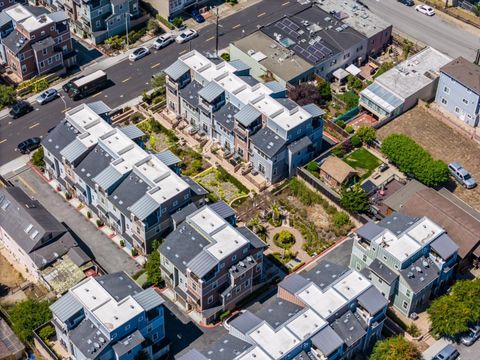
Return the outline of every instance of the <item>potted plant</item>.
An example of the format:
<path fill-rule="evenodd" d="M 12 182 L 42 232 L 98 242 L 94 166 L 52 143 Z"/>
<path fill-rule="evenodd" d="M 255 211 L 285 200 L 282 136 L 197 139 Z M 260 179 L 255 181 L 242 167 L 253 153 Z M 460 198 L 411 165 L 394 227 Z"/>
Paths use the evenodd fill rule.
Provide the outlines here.
<path fill-rule="evenodd" d="M 100 219 L 97 219 L 96 222 L 97 227 L 99 228 L 104 226 L 104 222 Z"/>
<path fill-rule="evenodd" d="M 120 240 L 120 247 L 123 247 L 121 248 L 125 247 L 125 241 L 124 240 Z"/>
<path fill-rule="evenodd" d="M 92 217 L 92 213 L 89 211 L 87 211 L 87 215 L 86 213 L 88 219 L 91 219 Z"/>

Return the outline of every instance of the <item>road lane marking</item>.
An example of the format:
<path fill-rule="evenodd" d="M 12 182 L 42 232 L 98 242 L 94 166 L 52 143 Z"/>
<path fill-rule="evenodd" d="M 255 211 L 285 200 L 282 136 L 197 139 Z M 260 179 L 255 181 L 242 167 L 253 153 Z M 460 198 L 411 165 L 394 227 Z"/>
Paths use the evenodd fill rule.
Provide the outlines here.
<path fill-rule="evenodd" d="M 17 175 L 18 179 L 34 194 L 36 194 L 36 192 L 23 178 L 19 175 Z"/>
<path fill-rule="evenodd" d="M 151 66 L 152 70 L 153 69 L 161 65 L 159 64 L 161 63 L 158 63 Z"/>
<path fill-rule="evenodd" d="M 206 39 L 205 43 L 206 42 L 210 41 L 216 38 L 215 37 L 215 36 L 211 36 L 210 38 Z"/>
<path fill-rule="evenodd" d="M 256 16 L 259 18 L 267 14 L 265 13 L 267 12 L 264 12 L 258 15 Z"/>
<path fill-rule="evenodd" d="M 7 139 L 4 139 L 0 141 L 0 145 L 1 144 L 7 141 Z"/>
<path fill-rule="evenodd" d="M 97 97 L 98 96 L 102 94 L 102 92 L 99 92 L 99 93 L 92 95 L 91 98 Z"/>
<path fill-rule="evenodd" d="M 290 2 L 291 1 L 286 1 L 286 2 L 281 5 L 281 6 L 285 6 L 289 4 Z"/>
<path fill-rule="evenodd" d="M 121 82 L 124 83 L 130 80 L 132 78 L 130 77 L 129 77 L 125 79 Z"/>
<path fill-rule="evenodd" d="M 29 127 L 29 129 L 33 129 L 34 128 L 40 124 L 39 122 L 38 122 L 34 124 Z"/>
<path fill-rule="evenodd" d="M 72 108 L 70 107 L 67 108 L 63 110 L 62 109 L 62 113 L 64 113 L 70 110 Z"/>
<path fill-rule="evenodd" d="M 241 25 L 242 24 L 238 24 L 234 26 L 233 25 L 232 29 L 236 29 L 240 27 Z"/>
<path fill-rule="evenodd" d="M 186 48 L 185 50 L 184 50 L 180 52 L 179 51 L 179 55 L 181 55 L 187 52 Z"/>

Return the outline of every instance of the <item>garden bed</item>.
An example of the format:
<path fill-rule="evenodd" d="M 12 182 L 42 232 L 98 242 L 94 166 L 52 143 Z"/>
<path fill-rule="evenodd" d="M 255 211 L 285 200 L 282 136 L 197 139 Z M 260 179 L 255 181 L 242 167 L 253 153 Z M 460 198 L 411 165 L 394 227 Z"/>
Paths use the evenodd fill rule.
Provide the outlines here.
<path fill-rule="evenodd" d="M 231 201 L 241 196 L 248 194 L 248 189 L 236 179 L 225 171 L 222 167 L 211 168 L 199 175 L 194 179 L 197 181 L 210 192 L 209 196 L 212 201 L 216 201 L 221 199 L 230 204 Z"/>

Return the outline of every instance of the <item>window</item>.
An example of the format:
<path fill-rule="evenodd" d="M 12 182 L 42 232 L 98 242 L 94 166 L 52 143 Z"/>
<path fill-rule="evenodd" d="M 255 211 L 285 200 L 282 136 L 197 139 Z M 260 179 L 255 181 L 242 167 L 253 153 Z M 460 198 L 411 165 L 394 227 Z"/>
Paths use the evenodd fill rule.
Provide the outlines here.
<path fill-rule="evenodd" d="M 32 40 L 35 39 L 35 38 L 36 37 L 34 33 L 32 36 L 31 34 L 31 38 Z"/>
<path fill-rule="evenodd" d="M 458 113 L 460 112 L 460 109 L 457 107 L 455 107 L 455 112 Z"/>
<path fill-rule="evenodd" d="M 52 63 L 53 62 L 51 57 L 50 57 L 47 62 L 50 66 Z"/>
<path fill-rule="evenodd" d="M 215 289 L 217 286 L 217 282 L 216 281 L 212 283 L 212 289 Z"/>
<path fill-rule="evenodd" d="M 185 201 L 186 200 L 189 198 L 189 194 L 186 194 L 184 197 Z"/>
<path fill-rule="evenodd" d="M 261 269 L 261 264 L 260 264 L 256 266 L 256 270 L 258 273 Z"/>
<path fill-rule="evenodd" d="M 43 68 L 45 65 L 43 61 L 41 61 L 40 64 L 40 68 Z M 25 65 L 22 65 L 22 69 L 23 67 Z"/>
<path fill-rule="evenodd" d="M 52 25 L 50 29 L 52 30 L 50 31 L 52 31 L 56 30 L 55 29 L 54 25 L 53 27 Z"/>
<path fill-rule="evenodd" d="M 409 297 L 411 296 L 411 294 L 410 290 L 407 289 L 406 292 L 406 296 Z"/>
<path fill-rule="evenodd" d="M 55 56 L 55 60 L 58 61 L 62 58 L 61 57 L 60 54 L 56 54 Z"/>
<path fill-rule="evenodd" d="M 247 279 L 246 283 L 245 281 L 245 288 L 249 287 L 250 283 L 250 279 Z"/>
<path fill-rule="evenodd" d="M 383 255 L 383 258 L 386 262 L 387 258 L 386 255 Z"/>
<path fill-rule="evenodd" d="M 225 263 L 223 261 L 220 265 L 220 269 L 224 268 L 225 267 Z"/>
<path fill-rule="evenodd" d="M 367 256 L 365 255 L 364 254 L 362 258 L 363 262 L 366 262 L 367 260 Z"/>
<path fill-rule="evenodd" d="M 405 309 L 409 308 L 408 307 L 408 305 L 407 301 L 403 301 L 402 307 Z"/>
<path fill-rule="evenodd" d="M 197 288 L 196 283 L 192 283 L 192 287 L 194 291 L 195 289 L 195 292 Z"/>
<path fill-rule="evenodd" d="M 236 288 L 235 291 L 237 294 L 239 293 L 241 289 L 240 286 Z"/>
<path fill-rule="evenodd" d="M 441 101 L 441 103 L 446 105 L 448 103 L 446 99 L 444 98 L 442 98 Z"/>
<path fill-rule="evenodd" d="M 243 250 L 243 254 L 246 254 L 248 252 L 248 248 L 244 248 Z"/>
<path fill-rule="evenodd" d="M 209 304 L 213 303 L 213 295 L 210 295 L 208 298 L 208 302 Z"/>
<path fill-rule="evenodd" d="M 96 26 L 99 27 L 101 26 L 101 24 L 100 20 L 97 20 L 96 22 Z"/>
<path fill-rule="evenodd" d="M 174 208 L 175 207 L 178 206 L 178 202 L 176 199 L 173 203 Z"/>
<path fill-rule="evenodd" d="M 464 104 L 468 105 L 468 100 L 463 98 L 462 101 Z"/>
<path fill-rule="evenodd" d="M 236 261 L 237 257 L 235 254 L 233 257 L 232 255 L 232 262 Z"/>
<path fill-rule="evenodd" d="M 155 342 L 158 338 L 158 333 L 154 333 L 153 335 L 153 339 Z"/>
<path fill-rule="evenodd" d="M 360 271 L 361 269 L 361 267 L 359 263 L 356 263 L 356 267 L 355 265 L 357 271 Z"/>
<path fill-rule="evenodd" d="M 381 285 L 383 282 L 384 281 L 380 278 L 378 278 L 378 281 Z"/>
<path fill-rule="evenodd" d="M 446 85 L 443 90 L 445 91 L 443 92 L 449 94 L 449 89 Z"/>
<path fill-rule="evenodd" d="M 148 325 L 147 328 L 147 332 L 151 332 L 152 330 L 152 325 Z"/>
<path fill-rule="evenodd" d="M 125 331 L 128 331 L 130 329 L 130 325 L 128 325 L 125 327 Z"/>

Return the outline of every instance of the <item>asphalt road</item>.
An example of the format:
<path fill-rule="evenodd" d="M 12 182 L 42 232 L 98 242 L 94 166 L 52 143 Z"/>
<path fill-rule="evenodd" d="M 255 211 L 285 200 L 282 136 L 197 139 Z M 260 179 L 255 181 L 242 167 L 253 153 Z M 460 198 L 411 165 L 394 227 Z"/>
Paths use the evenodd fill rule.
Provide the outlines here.
<path fill-rule="evenodd" d="M 389 23 L 393 24 L 394 28 L 405 34 L 439 50 L 444 53 L 454 58 L 460 56 L 464 57 L 471 61 L 474 60 L 476 52 L 480 47 L 480 30 L 461 23 L 439 13 L 431 17 L 425 15 L 415 11 L 415 7 L 409 7 L 404 5 L 396 0 L 362 0 L 362 2 L 368 6 L 371 11 Z M 421 2 L 415 1 L 416 5 Z"/>
<path fill-rule="evenodd" d="M 6 117 L 0 119 L 0 166 L 19 156 L 19 154 L 15 149 L 20 142 L 30 137 L 43 136 L 63 118 L 63 112 L 83 102 L 102 100 L 112 108 L 116 107 L 141 94 L 143 90 L 149 88 L 149 83 L 151 76 L 173 63 L 178 57 L 191 49 L 195 49 L 201 52 L 213 52 L 215 48 L 215 27 L 213 23 L 199 30 L 199 37 L 185 44 L 174 43 L 159 51 L 154 51 L 144 58 L 132 63 L 128 59 L 108 68 L 106 72 L 115 85 L 108 88 L 101 92 L 81 101 L 74 102 L 67 97 L 64 98 L 66 105 L 60 98 L 43 106 L 35 105 L 35 111 L 16 120 Z M 219 49 L 226 48 L 229 43 L 257 30 L 257 25 L 266 24 L 286 14 L 302 7 L 295 1 L 263 0 L 263 1 L 235 14 L 220 20 L 219 35 Z"/>

